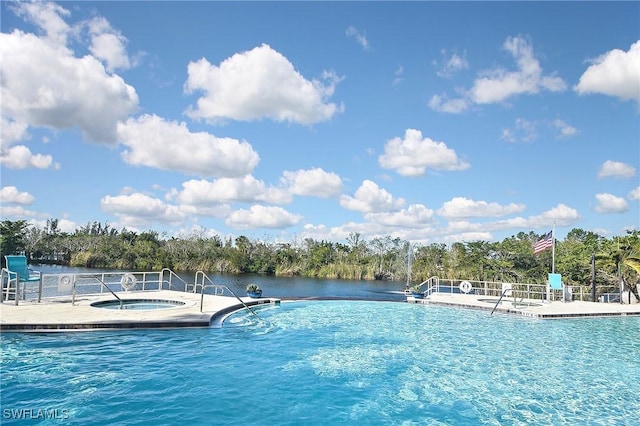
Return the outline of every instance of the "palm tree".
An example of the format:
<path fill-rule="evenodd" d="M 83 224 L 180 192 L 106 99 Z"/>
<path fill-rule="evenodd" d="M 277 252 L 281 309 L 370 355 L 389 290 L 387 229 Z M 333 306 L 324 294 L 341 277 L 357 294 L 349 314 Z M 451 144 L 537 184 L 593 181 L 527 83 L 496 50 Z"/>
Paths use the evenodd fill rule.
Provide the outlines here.
<path fill-rule="evenodd" d="M 634 253 L 623 260 L 623 264 L 633 269 L 638 277 L 640 277 L 640 254 Z M 622 277 L 622 281 L 626 289 L 627 289 L 634 294 L 637 300 L 640 300 L 640 278 L 637 278 L 636 286 L 628 285 Z"/>

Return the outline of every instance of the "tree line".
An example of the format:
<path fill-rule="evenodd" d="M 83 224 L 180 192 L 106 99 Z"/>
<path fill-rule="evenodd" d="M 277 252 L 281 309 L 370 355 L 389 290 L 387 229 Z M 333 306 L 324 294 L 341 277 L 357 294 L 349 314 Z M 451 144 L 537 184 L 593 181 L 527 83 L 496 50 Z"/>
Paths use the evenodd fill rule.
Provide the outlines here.
<path fill-rule="evenodd" d="M 154 231 L 136 232 L 125 229 L 117 230 L 109 225 L 96 222 L 77 228 L 74 233 L 60 232 L 56 219 L 50 219 L 44 229 L 30 225 L 24 220 L 0 222 L 0 250 L 3 254 L 25 253 L 31 264 L 49 263 L 96 268 L 110 268 L 139 271 L 157 271 L 166 267 L 178 271 L 201 271 L 233 274 L 250 273 L 355 280 L 387 279 L 401 281 L 421 282 L 433 276 L 443 279 L 460 279 L 490 281 L 544 283 L 551 269 L 552 249 L 533 255 L 533 244 L 543 236 L 534 232 L 522 232 L 498 242 L 482 241 L 412 245 L 407 241 L 387 236 L 365 240 L 357 233 L 350 234 L 344 243 L 308 238 L 287 243 L 251 239 L 245 236 L 224 239 L 219 236 L 205 236 L 204 231 L 179 238 L 163 236 Z M 596 279 L 599 285 L 616 286 L 622 279 L 633 288 L 640 278 L 637 266 L 640 261 L 640 230 L 629 231 L 624 235 L 607 238 L 590 231 L 575 228 L 555 244 L 555 269 L 569 285 L 589 285 L 592 275 L 592 257 L 595 262 Z"/>

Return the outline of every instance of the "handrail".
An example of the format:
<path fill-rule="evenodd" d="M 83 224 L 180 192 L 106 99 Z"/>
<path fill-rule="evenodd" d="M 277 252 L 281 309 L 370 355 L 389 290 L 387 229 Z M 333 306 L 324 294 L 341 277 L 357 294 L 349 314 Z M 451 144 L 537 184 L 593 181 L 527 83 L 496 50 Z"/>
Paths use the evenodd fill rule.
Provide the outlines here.
<path fill-rule="evenodd" d="M 205 289 L 209 287 L 220 288 L 228 290 L 244 307 L 260 321 L 262 320 L 247 304 L 226 285 L 215 284 L 203 271 L 197 271 L 195 276 L 202 275 L 201 293 L 200 308 L 200 312 L 203 312 L 204 294 Z M 194 286 L 194 293 L 197 286 L 197 279 L 195 279 Z M 205 284 L 205 279 L 212 285 Z"/>
<path fill-rule="evenodd" d="M 501 302 L 506 293 L 510 291 L 515 291 L 511 288 L 506 288 L 502 293 L 496 304 L 491 312 L 490 316 L 493 315 L 493 314 L 497 307 Z M 514 297 L 515 299 L 515 296 Z"/>
<path fill-rule="evenodd" d="M 174 276 L 183 283 L 185 287 L 184 291 L 188 293 L 188 283 L 178 275 L 170 269 L 168 268 L 163 268 L 160 272 L 161 278 L 159 281 L 159 290 L 162 290 L 162 284 L 164 281 L 164 276 L 165 272 L 169 272 L 169 281 L 168 279 L 169 290 L 172 290 L 172 279 Z M 195 282 L 194 284 L 194 294 L 195 292 Z"/>
<path fill-rule="evenodd" d="M 439 284 L 439 279 L 437 276 L 433 276 L 419 284 L 412 287 L 416 287 L 421 288 L 424 284 L 429 284 L 428 289 L 421 293 L 423 294 L 427 294 L 427 296 L 432 293 L 433 286 L 432 281 L 435 281 L 437 287 Z M 410 295 L 411 293 L 411 289 L 407 286 L 405 289 L 405 295 Z"/>
<path fill-rule="evenodd" d="M 123 301 L 117 296 L 115 292 L 113 292 L 107 284 L 103 282 L 100 278 L 96 277 L 87 277 L 89 278 L 93 278 L 97 281 L 103 286 L 118 300 L 120 305 L 118 309 L 122 309 L 123 305 Z M 75 282 L 74 282 L 72 294 L 72 305 L 74 305 L 76 292 L 75 291 Z"/>

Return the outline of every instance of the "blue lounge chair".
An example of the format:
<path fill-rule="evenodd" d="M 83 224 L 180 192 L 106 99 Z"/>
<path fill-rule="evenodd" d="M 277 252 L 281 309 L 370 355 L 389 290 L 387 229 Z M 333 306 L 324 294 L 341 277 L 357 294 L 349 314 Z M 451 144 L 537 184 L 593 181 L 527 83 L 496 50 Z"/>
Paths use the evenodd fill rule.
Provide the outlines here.
<path fill-rule="evenodd" d="M 27 283 L 34 282 L 41 283 L 41 273 L 33 270 L 28 267 L 26 256 L 22 255 L 5 255 L 6 268 L 3 268 L 3 278 L 2 282 L 3 288 L 2 300 L 9 300 L 10 294 L 14 294 L 16 304 L 17 306 L 19 297 L 21 293 L 24 300 Z M 4 280 L 4 275 L 6 271 L 8 278 L 6 286 Z"/>

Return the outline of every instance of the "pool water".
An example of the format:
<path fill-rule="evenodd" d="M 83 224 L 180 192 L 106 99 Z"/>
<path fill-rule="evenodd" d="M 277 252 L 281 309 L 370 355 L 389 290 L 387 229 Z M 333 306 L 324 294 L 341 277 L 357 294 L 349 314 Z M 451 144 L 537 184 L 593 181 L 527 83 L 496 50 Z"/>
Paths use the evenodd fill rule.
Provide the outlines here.
<path fill-rule="evenodd" d="M 2 423 L 9 422 L 20 409 L 55 410 L 63 419 L 44 420 L 41 424 L 197 424 L 278 425 L 363 424 L 478 425 L 532 424 L 559 425 L 592 424 L 632 424 L 640 411 L 640 338 L 640 317 L 624 317 L 545 321 L 473 310 L 390 302 L 340 301 L 293 302 L 255 310 L 259 318 L 244 310 L 228 317 L 222 328 L 27 334 L 2 334 Z"/>

